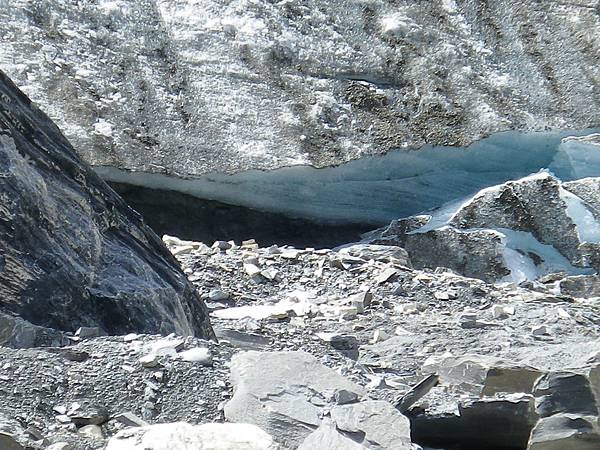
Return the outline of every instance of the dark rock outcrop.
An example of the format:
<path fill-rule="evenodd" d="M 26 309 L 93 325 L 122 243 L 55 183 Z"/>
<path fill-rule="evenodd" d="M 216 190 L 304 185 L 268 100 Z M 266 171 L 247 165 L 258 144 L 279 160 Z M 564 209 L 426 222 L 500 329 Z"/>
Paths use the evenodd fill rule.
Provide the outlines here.
<path fill-rule="evenodd" d="M 59 129 L 0 71 L 0 246 L 0 311 L 40 326 L 71 332 L 81 326 L 97 326 L 109 333 L 143 332 L 154 333 L 176 332 L 181 334 L 211 337 L 212 331 L 205 308 L 173 257 L 155 234 L 143 223 L 142 219 L 81 160 Z"/>

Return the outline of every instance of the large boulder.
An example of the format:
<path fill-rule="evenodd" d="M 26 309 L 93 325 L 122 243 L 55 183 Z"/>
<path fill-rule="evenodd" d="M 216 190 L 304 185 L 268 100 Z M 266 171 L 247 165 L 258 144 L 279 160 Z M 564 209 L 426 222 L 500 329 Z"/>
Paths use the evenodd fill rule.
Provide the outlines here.
<path fill-rule="evenodd" d="M 333 398 L 336 390 L 345 390 L 361 395 L 365 394 L 363 389 L 332 370 L 320 364 L 314 356 L 303 352 L 257 352 L 252 351 L 234 355 L 231 362 L 231 379 L 234 386 L 234 396 L 225 407 L 225 416 L 229 421 L 253 423 L 274 436 L 287 448 L 296 448 L 315 430 L 321 425 L 322 417 L 325 413 L 325 408 Z"/>
<path fill-rule="evenodd" d="M 209 338 L 213 336 L 205 307 L 173 257 L 160 240 L 144 223 L 141 218 L 82 161 L 59 130 L 4 74 L 0 72 L 0 242 L 3 250 L 0 259 L 0 313 L 19 317 L 35 325 L 73 332 L 80 326 L 96 326 L 109 333 L 145 332 L 150 333 L 175 333 Z M 9 326 L 25 329 L 16 322 Z"/>
<path fill-rule="evenodd" d="M 544 2 L 515 0 L 442 2 L 324 0 L 254 1 L 195 0 L 93 1 L 65 2 L 61 0 L 0 0 L 2 45 L 0 64 L 53 117 L 86 160 L 93 164 L 148 172 L 193 175 L 308 164 L 321 167 L 397 148 L 415 148 L 426 144 L 465 145 L 497 131 L 584 128 L 600 123 L 597 56 L 600 31 L 595 8 L 582 2 Z"/>
<path fill-rule="evenodd" d="M 514 281 L 531 280 L 550 273 L 562 271 L 574 275 L 591 273 L 600 266 L 600 227 L 598 203 L 600 196 L 598 180 L 593 178 L 565 184 L 548 172 L 543 171 L 520 179 L 484 189 L 466 201 L 441 208 L 430 215 L 422 215 L 394 221 L 388 226 L 364 235 L 364 243 L 387 245 L 400 245 L 406 249 L 411 261 L 416 268 L 448 267 L 463 275 L 480 278 L 490 282 L 499 280 Z"/>

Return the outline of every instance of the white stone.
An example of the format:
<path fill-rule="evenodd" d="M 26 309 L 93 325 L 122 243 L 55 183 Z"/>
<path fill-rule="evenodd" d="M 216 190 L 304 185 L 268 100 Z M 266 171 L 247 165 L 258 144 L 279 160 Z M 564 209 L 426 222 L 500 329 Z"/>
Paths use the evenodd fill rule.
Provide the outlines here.
<path fill-rule="evenodd" d="M 209 348 L 197 347 L 179 353 L 179 355 L 184 361 L 193 362 L 199 363 L 203 365 L 212 365 L 212 356 Z"/>
<path fill-rule="evenodd" d="M 274 443 L 272 437 L 255 425 L 235 423 L 210 423 L 196 426 L 181 422 L 161 424 L 123 430 L 109 440 L 106 450 L 198 450 L 202 449 L 229 450 L 278 450 L 279 446 Z"/>

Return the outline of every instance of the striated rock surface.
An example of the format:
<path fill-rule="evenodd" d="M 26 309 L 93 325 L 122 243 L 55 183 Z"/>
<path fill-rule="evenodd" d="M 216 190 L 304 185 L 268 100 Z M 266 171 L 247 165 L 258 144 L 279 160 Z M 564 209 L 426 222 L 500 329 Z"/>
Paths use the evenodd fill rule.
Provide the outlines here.
<path fill-rule="evenodd" d="M 465 145 L 491 133 L 506 130 L 582 129 L 600 124 L 598 55 L 600 30 L 596 2 L 447 0 L 438 2 L 322 0 L 267 1 L 179 0 L 108 1 L 0 0 L 1 67 L 56 120 L 81 155 L 91 164 L 160 173 L 187 175 L 271 168 L 300 164 L 322 167 L 398 148 L 437 145 Z"/>
<path fill-rule="evenodd" d="M 81 326 L 98 327 L 109 333 L 124 333 L 132 331 L 155 333 L 177 332 L 184 335 L 213 336 L 205 308 L 173 257 L 160 240 L 143 222 L 139 215 L 132 210 L 76 155 L 71 146 L 59 130 L 4 74 L 0 72 L 0 244 L 2 248 L 0 259 L 0 311 L 5 314 L 18 316 L 32 324 L 72 332 Z"/>

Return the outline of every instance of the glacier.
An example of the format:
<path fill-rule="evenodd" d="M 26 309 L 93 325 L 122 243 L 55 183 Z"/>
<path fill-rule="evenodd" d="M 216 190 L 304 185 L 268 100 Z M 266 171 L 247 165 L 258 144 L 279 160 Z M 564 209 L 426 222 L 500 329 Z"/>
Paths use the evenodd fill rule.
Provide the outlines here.
<path fill-rule="evenodd" d="M 465 147 L 427 146 L 418 150 L 399 149 L 382 156 L 366 157 L 333 167 L 318 169 L 307 166 L 294 166 L 268 171 L 249 170 L 231 175 L 215 173 L 194 178 L 181 178 L 162 174 L 123 170 L 107 166 L 95 166 L 97 173 L 107 181 L 183 193 L 200 198 L 334 225 L 344 224 L 383 225 L 394 219 L 442 207 L 450 202 L 460 203 L 481 189 L 525 176 L 546 168 L 563 181 L 574 180 L 586 176 L 600 176 L 600 144 L 588 137 L 598 133 L 599 129 L 589 129 L 576 132 L 498 133 Z M 453 208 L 446 207 L 450 215 Z"/>

